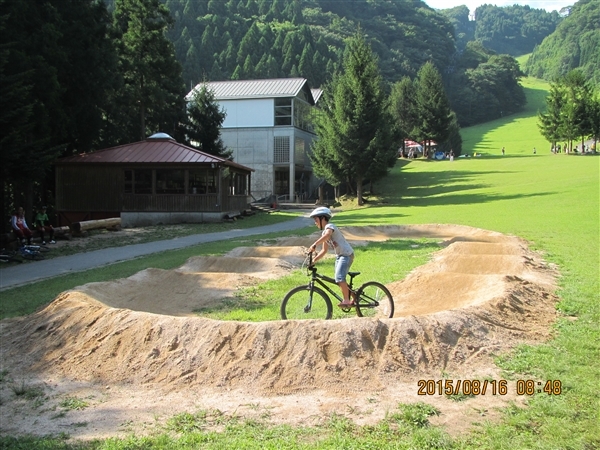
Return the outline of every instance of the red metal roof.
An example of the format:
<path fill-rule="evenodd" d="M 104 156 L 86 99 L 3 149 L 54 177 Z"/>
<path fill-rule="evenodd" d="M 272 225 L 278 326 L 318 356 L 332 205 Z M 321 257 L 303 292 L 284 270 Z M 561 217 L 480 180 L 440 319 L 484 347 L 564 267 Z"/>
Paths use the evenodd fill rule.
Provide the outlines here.
<path fill-rule="evenodd" d="M 254 170 L 247 167 L 219 157 L 211 155 L 179 143 L 171 138 L 148 138 L 146 140 L 91 152 L 71 156 L 59 159 L 56 164 L 90 163 L 117 164 L 166 163 L 170 164 L 175 163 L 215 163 L 244 169 L 250 171 Z"/>

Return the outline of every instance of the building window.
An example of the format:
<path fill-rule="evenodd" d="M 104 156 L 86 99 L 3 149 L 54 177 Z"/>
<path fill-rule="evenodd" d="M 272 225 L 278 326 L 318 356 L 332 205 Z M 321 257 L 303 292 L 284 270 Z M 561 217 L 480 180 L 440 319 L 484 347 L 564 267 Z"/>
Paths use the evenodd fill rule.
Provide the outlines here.
<path fill-rule="evenodd" d="M 192 170 L 189 170 L 189 194 L 208 194 L 217 192 L 217 178 L 218 170 L 208 169 L 196 169 Z"/>
<path fill-rule="evenodd" d="M 247 195 L 247 175 L 239 173 L 231 173 L 229 191 L 229 195 Z"/>
<path fill-rule="evenodd" d="M 312 107 L 307 103 L 301 101 L 295 98 L 294 103 L 294 126 L 303 130 L 314 132 L 314 127 L 312 123 Z"/>
<path fill-rule="evenodd" d="M 133 193 L 133 185 L 134 181 L 133 174 L 133 170 L 125 170 L 124 173 L 124 193 L 129 194 Z"/>
<path fill-rule="evenodd" d="M 132 171 L 133 173 L 133 194 L 152 194 L 152 169 L 137 169 Z"/>
<path fill-rule="evenodd" d="M 289 171 L 277 170 L 275 172 L 275 195 L 285 195 L 289 194 Z"/>
<path fill-rule="evenodd" d="M 275 125 L 292 125 L 292 98 L 275 98 Z"/>
<path fill-rule="evenodd" d="M 289 156 L 290 152 L 290 138 L 287 136 L 274 136 L 274 164 L 290 163 L 290 158 Z"/>
<path fill-rule="evenodd" d="M 156 170 L 156 194 L 185 194 L 185 185 L 184 170 Z"/>
<path fill-rule="evenodd" d="M 304 139 L 298 138 L 296 136 L 295 140 L 294 153 L 294 163 L 297 165 L 304 165 L 305 146 L 305 142 Z"/>

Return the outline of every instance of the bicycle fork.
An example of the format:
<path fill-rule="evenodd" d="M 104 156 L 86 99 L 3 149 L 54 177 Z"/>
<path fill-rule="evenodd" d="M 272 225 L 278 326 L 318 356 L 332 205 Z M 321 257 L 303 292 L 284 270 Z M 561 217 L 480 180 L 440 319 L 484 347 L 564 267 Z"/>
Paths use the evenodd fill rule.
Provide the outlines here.
<path fill-rule="evenodd" d="M 309 288 L 308 293 L 308 302 L 306 306 L 304 307 L 304 311 L 305 313 L 309 313 L 311 311 L 312 307 L 313 296 L 314 288 L 314 280 L 311 280 L 308 285 Z"/>

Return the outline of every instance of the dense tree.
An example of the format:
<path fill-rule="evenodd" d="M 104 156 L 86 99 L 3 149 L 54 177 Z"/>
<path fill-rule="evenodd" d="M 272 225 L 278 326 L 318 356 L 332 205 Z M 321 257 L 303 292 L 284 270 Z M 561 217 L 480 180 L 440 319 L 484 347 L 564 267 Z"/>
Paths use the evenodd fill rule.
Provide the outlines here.
<path fill-rule="evenodd" d="M 559 85 L 551 82 L 549 94 L 546 98 L 546 111 L 538 113 L 538 126 L 543 137 L 554 147 L 558 144 L 562 137 L 560 130 L 561 126 L 561 115 L 566 103 L 566 94 L 563 88 Z"/>
<path fill-rule="evenodd" d="M 186 140 L 190 145 L 199 149 L 206 153 L 226 158 L 231 157 L 231 151 L 227 150 L 220 136 L 220 129 L 226 116 L 224 110 L 220 108 L 215 99 L 213 92 L 208 89 L 206 84 L 201 84 L 194 89 L 188 103 L 187 112 L 188 119 L 184 127 Z"/>
<path fill-rule="evenodd" d="M 522 75 L 518 62 L 512 57 L 508 55 L 498 55 L 487 49 L 477 42 L 469 42 L 461 56 L 456 59 L 454 70 L 446 79 L 446 88 L 452 108 L 456 113 L 461 127 L 483 122 L 520 111 L 525 103 L 525 94 L 519 82 Z"/>
<path fill-rule="evenodd" d="M 542 9 L 534 9 L 527 5 L 517 5 L 501 7 L 489 4 L 485 4 L 475 9 L 475 32 L 474 39 L 479 41 L 488 48 L 496 52 L 516 56 L 529 53 L 549 35 L 554 31 L 562 19 L 556 11 L 549 13 Z"/>
<path fill-rule="evenodd" d="M 416 92 L 415 85 L 409 77 L 404 77 L 403 79 L 393 84 L 390 96 L 390 112 L 392 119 L 394 136 L 400 143 L 406 138 L 411 138 L 416 136 L 419 122 L 418 110 L 416 100 Z"/>
<path fill-rule="evenodd" d="M 589 113 L 591 109 L 591 101 L 593 97 L 593 93 L 590 85 L 581 70 L 573 70 L 566 75 L 561 81 L 566 93 L 567 100 L 564 106 L 563 113 L 563 122 L 560 128 L 564 136 L 569 140 L 580 139 L 583 144 L 585 138 L 591 134 L 591 126 Z"/>
<path fill-rule="evenodd" d="M 118 107 L 118 114 L 113 119 L 113 129 L 123 142 L 144 139 L 150 134 L 159 131 L 175 134 L 179 123 L 185 114 L 184 107 L 185 88 L 181 76 L 181 66 L 175 57 L 173 44 L 166 39 L 165 32 L 172 22 L 169 12 L 158 0 L 115 0 L 114 22 L 121 74 L 123 78 L 122 86 L 115 94 L 114 100 Z M 119 123 L 123 128 L 118 129 Z"/>
<path fill-rule="evenodd" d="M 573 149 L 573 141 L 580 140 L 582 144 L 589 137 L 598 138 L 599 119 L 598 93 L 593 91 L 590 83 L 580 70 L 574 70 L 556 82 L 551 84 L 550 92 L 546 99 L 546 111 L 539 113 L 538 117 L 539 121 L 538 125 L 542 134 L 553 146 L 561 142 L 565 142 L 565 151 Z"/>
<path fill-rule="evenodd" d="M 556 81 L 565 76 L 572 70 L 579 68 L 585 76 L 589 80 L 596 86 L 600 86 L 600 34 L 600 0 L 579 0 L 570 9 L 570 14 L 558 26 L 555 32 L 550 35 L 535 49 L 525 65 L 525 71 L 528 75 L 551 81 Z"/>
<path fill-rule="evenodd" d="M 4 200 L 3 213 L 7 213 L 16 204 L 22 204 L 29 213 L 39 202 L 52 203 L 48 191 L 54 183 L 50 165 L 56 157 L 76 151 L 87 151 L 99 144 L 104 109 L 107 104 L 107 89 L 112 84 L 116 60 L 114 50 L 108 36 L 110 18 L 104 4 L 91 0 L 42 0 L 35 2 L 24 0 L 0 1 L 2 21 L 0 28 L 1 56 L 2 122 L 2 163 Z"/>
<path fill-rule="evenodd" d="M 449 102 L 445 93 L 442 81 L 441 76 L 433 64 L 428 62 L 420 69 L 416 81 L 415 99 L 418 120 L 415 131 L 417 135 L 413 136 L 419 141 L 425 141 L 426 151 L 427 152 L 428 142 L 432 140 L 439 143 L 447 140 L 450 134 L 450 127 L 453 117 Z"/>
<path fill-rule="evenodd" d="M 598 90 L 594 95 L 590 101 L 590 107 L 589 112 L 591 137 L 594 141 L 594 148 L 597 149 L 598 147 L 598 142 L 600 139 L 600 93 Z"/>
<path fill-rule="evenodd" d="M 315 173 L 334 185 L 346 180 L 352 188 L 355 184 L 358 203 L 363 204 L 363 183 L 367 177 L 371 181 L 383 176 L 394 163 L 397 155 L 391 131 L 391 118 L 388 112 L 387 101 L 382 79 L 377 64 L 377 59 L 359 30 L 348 42 L 343 61 L 343 72 L 337 75 L 324 92 L 325 97 L 321 111 L 316 118 L 317 133 L 320 138 L 313 145 L 312 163 Z"/>
<path fill-rule="evenodd" d="M 455 30 L 456 47 L 461 51 L 465 49 L 467 42 L 474 41 L 475 31 L 475 21 L 470 19 L 470 11 L 466 4 L 452 8 L 442 10 L 442 12 L 449 19 Z"/>

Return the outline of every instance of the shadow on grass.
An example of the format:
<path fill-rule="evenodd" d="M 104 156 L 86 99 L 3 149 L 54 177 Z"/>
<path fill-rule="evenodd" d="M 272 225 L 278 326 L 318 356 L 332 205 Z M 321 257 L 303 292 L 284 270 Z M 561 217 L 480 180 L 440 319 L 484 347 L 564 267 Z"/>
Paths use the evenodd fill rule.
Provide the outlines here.
<path fill-rule="evenodd" d="M 467 171 L 455 170 L 428 172 L 414 172 L 401 170 L 403 166 L 407 164 L 402 161 L 396 167 L 390 176 L 383 180 L 378 190 L 385 193 L 378 206 L 384 207 L 388 204 L 402 207 L 415 206 L 461 205 L 478 204 L 504 200 L 511 200 L 552 195 L 556 192 L 539 192 L 527 194 L 511 194 L 471 192 L 490 188 L 492 185 L 479 182 L 490 175 L 501 173 L 508 174 L 515 172 L 504 171 L 500 172 L 488 171 Z M 377 220 L 378 214 L 369 214 L 369 219 Z M 397 218 L 405 216 L 399 212 L 391 216 Z M 380 215 L 381 218 L 390 218 L 390 213 Z M 439 164 L 452 164 L 449 162 L 435 162 Z M 351 219 L 350 214 L 345 219 Z M 529 156 L 517 156 L 521 158 Z"/>

